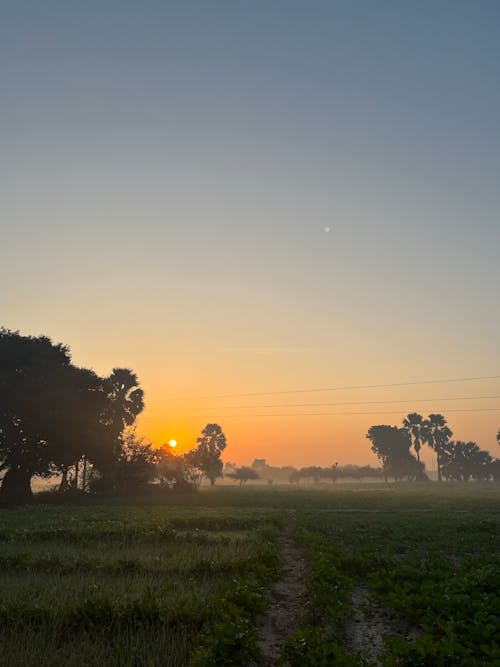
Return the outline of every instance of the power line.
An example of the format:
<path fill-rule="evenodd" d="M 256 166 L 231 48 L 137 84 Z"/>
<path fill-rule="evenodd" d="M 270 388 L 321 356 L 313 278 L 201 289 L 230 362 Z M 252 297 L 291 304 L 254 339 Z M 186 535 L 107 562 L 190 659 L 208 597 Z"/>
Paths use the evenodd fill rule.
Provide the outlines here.
<path fill-rule="evenodd" d="M 327 412 L 305 413 L 273 413 L 237 414 L 217 415 L 217 419 L 238 418 L 261 418 L 302 417 L 325 416 L 343 416 L 366 415 L 401 415 L 401 411 L 388 410 L 390 411 L 347 412 Z M 500 411 L 500 408 L 463 408 L 457 409 L 435 410 L 435 413 L 460 413 L 493 412 Z M 182 417 L 191 418 L 198 415 L 188 415 L 173 413 L 176 418 Z"/>
<path fill-rule="evenodd" d="M 283 404 L 258 404 L 231 406 L 230 405 L 222 406 L 207 406 L 200 409 L 205 410 L 228 409 L 245 409 L 268 408 L 285 408 L 308 407 L 330 407 L 348 405 L 363 405 L 386 404 L 417 403 L 440 401 L 484 400 L 489 400 L 500 399 L 500 395 L 492 395 L 488 396 L 443 397 L 424 399 L 420 398 L 391 400 L 363 401 L 333 402 L 335 403 L 305 403 Z M 150 408 L 149 412 L 164 412 L 169 410 L 169 408 Z"/>
<path fill-rule="evenodd" d="M 374 412 L 340 412 L 308 413 L 257 414 L 227 415 L 219 415 L 218 418 L 238 418 L 287 417 L 299 417 L 322 416 L 342 416 L 365 415 L 391 415 L 395 414 L 400 415 L 400 411 L 376 411 Z M 452 412 L 452 413 L 500 411 L 500 408 L 479 408 L 475 409 L 452 409 L 446 410 L 447 413 Z"/>
<path fill-rule="evenodd" d="M 351 385 L 332 387 L 287 390 L 231 394 L 172 397 L 158 400 L 166 401 L 215 398 L 224 398 L 250 397 L 257 396 L 284 395 L 290 394 L 323 392 L 347 390 L 352 390 L 382 388 L 434 384 L 464 382 L 484 380 L 500 379 L 500 375 L 495 375 L 491 376 L 484 376 L 429 380 L 367 385 Z"/>

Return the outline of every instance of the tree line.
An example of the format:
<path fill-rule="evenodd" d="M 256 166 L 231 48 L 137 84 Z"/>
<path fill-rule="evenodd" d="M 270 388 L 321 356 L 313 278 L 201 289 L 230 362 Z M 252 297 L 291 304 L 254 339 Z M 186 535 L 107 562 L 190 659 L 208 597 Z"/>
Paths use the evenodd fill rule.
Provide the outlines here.
<path fill-rule="evenodd" d="M 258 458 L 252 467 L 227 464 L 224 472 L 221 456 L 226 446 L 226 437 L 218 424 L 207 424 L 192 450 L 181 456 L 176 456 L 167 445 L 157 448 L 135 434 L 135 421 L 144 408 L 144 393 L 134 372 L 127 368 L 114 368 L 109 376 L 100 376 L 92 370 L 73 365 L 68 346 L 53 343 L 47 336 L 24 336 L 15 331 L 0 328 L 0 476 L 0 504 L 28 503 L 32 500 L 31 481 L 34 476 L 48 478 L 58 475 L 60 494 L 78 491 L 123 494 L 143 490 L 154 482 L 159 489 L 197 489 L 205 476 L 212 486 L 224 474 L 242 484 L 260 478 L 290 482 L 311 481 L 335 481 L 341 478 L 385 478 L 423 480 L 428 478 L 419 453 L 426 444 L 436 453 L 439 480 L 500 479 L 500 461 L 481 449 L 473 442 L 452 441 L 452 433 L 443 415 L 431 414 L 425 419 L 417 413 L 410 413 L 403 421 L 402 426 L 378 425 L 370 427 L 367 434 L 372 450 L 381 462 L 381 469 L 364 466 L 344 466 L 292 468 L 274 468 Z M 496 438 L 500 445 L 500 430 Z"/>
<path fill-rule="evenodd" d="M 126 368 L 114 368 L 110 376 L 102 377 L 90 369 L 78 367 L 72 363 L 69 347 L 54 343 L 46 336 L 23 336 L 19 332 L 1 328 L 0 333 L 0 471 L 3 475 L 0 490 L 0 504 L 18 504 L 32 501 L 31 481 L 35 475 L 46 479 L 57 474 L 60 478 L 59 492 L 81 489 L 113 493 L 127 493 L 154 479 L 164 486 L 181 488 L 196 487 L 204 474 L 213 485 L 222 472 L 221 453 L 227 444 L 219 424 L 208 424 L 197 441 L 197 446 L 183 457 L 175 457 L 166 445 L 157 449 L 136 436 L 134 428 L 135 421 L 144 408 L 144 393 L 134 372 Z"/>
<path fill-rule="evenodd" d="M 428 479 L 424 464 L 420 461 L 420 453 L 423 446 L 427 445 L 436 455 L 438 481 L 447 480 L 468 481 L 473 478 L 479 481 L 500 480 L 500 459 L 494 459 L 487 451 L 481 450 L 477 443 L 471 441 L 467 442 L 452 439 L 453 434 L 444 416 L 440 414 L 430 414 L 426 419 L 416 412 L 408 414 L 403 420 L 401 427 L 388 425 L 375 425 L 370 427 L 366 436 L 372 443 L 371 448 L 381 462 L 384 476 L 386 480 L 391 477 L 397 480 L 406 478 L 412 480 L 423 480 Z M 500 445 L 500 429 L 497 435 L 497 441 Z"/>

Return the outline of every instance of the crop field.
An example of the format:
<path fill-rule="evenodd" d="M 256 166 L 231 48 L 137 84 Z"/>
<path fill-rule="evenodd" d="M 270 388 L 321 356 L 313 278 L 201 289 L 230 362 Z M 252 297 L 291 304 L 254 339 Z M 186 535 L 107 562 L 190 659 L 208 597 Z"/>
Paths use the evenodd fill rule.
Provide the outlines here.
<path fill-rule="evenodd" d="M 107 504 L 44 505 L 0 511 L 0 665 L 112 665 L 121 666 L 310 665 L 459 666 L 500 664 L 500 652 L 497 644 L 500 614 L 499 491 L 494 485 L 403 485 L 336 486 L 319 489 L 220 488 L 182 497 Z"/>

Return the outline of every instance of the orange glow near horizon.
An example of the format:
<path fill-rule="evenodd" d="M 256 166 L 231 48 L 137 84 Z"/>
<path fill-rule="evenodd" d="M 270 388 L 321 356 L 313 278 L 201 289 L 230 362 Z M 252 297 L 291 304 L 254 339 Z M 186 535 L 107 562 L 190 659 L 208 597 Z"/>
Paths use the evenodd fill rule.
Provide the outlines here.
<path fill-rule="evenodd" d="M 495 455 L 498 412 L 457 412 L 464 403 L 475 408 L 484 406 L 485 401 L 456 401 L 460 394 L 466 396 L 493 395 L 492 382 L 474 382 L 458 391 L 452 386 L 385 388 L 357 391 L 349 390 L 299 395 L 232 397 L 220 397 L 225 392 L 219 387 L 211 398 L 191 397 L 166 399 L 152 396 L 138 424 L 140 432 L 155 443 L 165 442 L 171 433 L 177 433 L 177 451 L 180 455 L 196 446 L 196 439 L 205 425 L 210 422 L 220 423 L 227 438 L 227 446 L 222 459 L 240 464 L 251 464 L 254 458 L 265 458 L 271 465 L 331 465 L 335 462 L 342 464 L 378 464 L 365 435 L 370 425 L 381 423 L 399 425 L 408 412 L 416 411 L 426 416 L 432 412 L 440 412 L 444 414 L 457 440 L 473 440 Z M 430 468 L 434 468 L 434 453 L 424 446 L 421 456 Z M 486 402 L 486 406 L 493 407 L 498 402 L 493 399 Z M 435 396 L 435 403 L 426 397 Z"/>

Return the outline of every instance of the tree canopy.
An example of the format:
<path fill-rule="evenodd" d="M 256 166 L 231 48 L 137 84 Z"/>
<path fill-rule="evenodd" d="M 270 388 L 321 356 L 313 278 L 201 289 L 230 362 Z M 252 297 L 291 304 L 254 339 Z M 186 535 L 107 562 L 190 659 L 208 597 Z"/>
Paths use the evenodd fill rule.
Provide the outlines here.
<path fill-rule="evenodd" d="M 259 479 L 260 475 L 255 469 L 249 466 L 242 466 L 236 468 L 234 472 L 226 473 L 226 476 L 239 481 L 240 486 L 245 485 L 247 481 Z"/>
<path fill-rule="evenodd" d="M 104 469 L 119 458 L 121 433 L 126 425 L 131 425 L 143 406 L 142 393 L 134 374 L 127 369 L 115 369 L 109 378 L 99 377 L 94 371 L 72 365 L 68 346 L 53 343 L 47 336 L 24 336 L 15 331 L 0 329 L 0 469 L 4 474 L 0 491 L 0 500 L 5 503 L 22 503 L 31 501 L 31 480 L 34 475 L 49 475 L 54 469 L 62 473 L 85 456 L 97 466 Z"/>
<path fill-rule="evenodd" d="M 197 447 L 187 454 L 187 459 L 191 465 L 200 470 L 210 481 L 211 485 L 215 485 L 216 479 L 222 476 L 223 466 L 221 455 L 227 444 L 225 436 L 220 426 L 214 423 L 209 423 L 203 430 L 200 437 L 197 438 Z"/>
<path fill-rule="evenodd" d="M 492 473 L 491 464 L 493 460 L 489 453 L 480 449 L 478 445 L 474 442 L 450 441 L 443 450 L 441 457 L 442 475 L 447 479 L 467 482 L 470 478 L 474 478 L 479 481 L 483 481 L 488 479 Z"/>
<path fill-rule="evenodd" d="M 371 449 L 377 456 L 382 464 L 385 478 L 392 477 L 398 480 L 406 477 L 409 479 L 420 479 L 425 477 L 424 466 L 410 453 L 411 439 L 406 429 L 387 425 L 376 425 L 370 427 L 366 436 L 372 443 Z"/>

